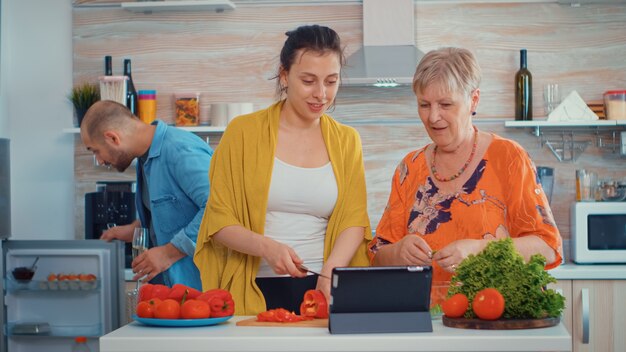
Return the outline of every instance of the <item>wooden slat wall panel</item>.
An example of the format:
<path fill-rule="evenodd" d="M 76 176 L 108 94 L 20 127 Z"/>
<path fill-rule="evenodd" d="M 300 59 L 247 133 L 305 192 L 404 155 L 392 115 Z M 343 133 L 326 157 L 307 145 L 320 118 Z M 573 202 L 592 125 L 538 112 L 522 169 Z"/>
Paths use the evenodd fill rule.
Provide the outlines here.
<path fill-rule="evenodd" d="M 556 167 L 556 181 L 553 198 L 553 213 L 564 238 L 569 239 L 569 208 L 574 199 L 574 175 L 577 168 L 593 168 L 603 177 L 626 177 L 625 159 L 592 146 L 574 163 L 559 163 L 526 129 L 504 129 L 503 122 L 490 119 L 509 119 L 513 114 L 513 78 L 519 64 L 519 48 L 527 48 L 534 86 L 534 116 L 543 116 L 541 85 L 550 82 L 560 83 L 564 93 L 576 89 L 585 100 L 600 99 L 603 91 L 626 87 L 626 38 L 623 27 L 626 22 L 626 5 L 587 5 L 577 8 L 550 3 L 472 4 L 453 4 L 415 3 L 417 46 L 424 52 L 442 46 L 464 46 L 475 52 L 484 71 L 477 120 L 478 127 L 517 141 L 527 149 L 537 165 Z M 113 55 L 115 74 L 121 74 L 123 58 L 132 58 L 134 83 L 138 89 L 156 89 L 158 93 L 158 117 L 172 122 L 171 94 L 180 91 L 198 91 L 211 102 L 253 102 L 256 110 L 274 101 L 274 81 L 268 80 L 275 74 L 280 49 L 285 39 L 284 32 L 304 23 L 317 23 L 331 26 L 340 33 L 348 55 L 359 49 L 362 42 L 361 6 L 357 4 L 307 6 L 300 3 L 296 6 L 251 6 L 239 3 L 236 10 L 222 13 L 202 12 L 135 14 L 117 8 L 90 8 L 78 7 L 74 9 L 74 81 L 96 80 L 103 70 L 103 56 Z M 356 127 L 363 139 L 371 222 L 375 226 L 387 201 L 391 176 L 398 162 L 406 153 L 430 142 L 417 117 L 415 99 L 409 87 L 384 90 L 365 87 L 341 87 L 333 117 Z M 94 168 L 78 137 L 76 163 L 77 237 L 83 237 L 83 194 L 95 190 L 95 181 L 105 179 L 133 179 L 133 170 L 123 174 Z M 211 145 L 216 146 L 220 136 L 211 134 Z M 592 138 L 589 133 L 580 138 Z"/>

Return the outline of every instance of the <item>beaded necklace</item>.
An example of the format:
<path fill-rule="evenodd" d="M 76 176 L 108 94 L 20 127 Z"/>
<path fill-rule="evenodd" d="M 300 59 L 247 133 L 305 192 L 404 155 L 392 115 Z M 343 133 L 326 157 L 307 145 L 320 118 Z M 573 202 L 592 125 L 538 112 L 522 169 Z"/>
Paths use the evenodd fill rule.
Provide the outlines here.
<path fill-rule="evenodd" d="M 435 159 L 437 151 L 437 145 L 435 144 L 433 152 L 433 156 L 431 164 L 431 171 L 436 180 L 442 182 L 448 182 L 453 180 L 459 177 L 466 169 L 473 159 L 477 148 L 478 132 L 474 126 L 474 141 L 471 153 L 468 159 L 459 171 L 455 174 L 447 178 L 442 178 L 436 170 L 435 165 Z"/>

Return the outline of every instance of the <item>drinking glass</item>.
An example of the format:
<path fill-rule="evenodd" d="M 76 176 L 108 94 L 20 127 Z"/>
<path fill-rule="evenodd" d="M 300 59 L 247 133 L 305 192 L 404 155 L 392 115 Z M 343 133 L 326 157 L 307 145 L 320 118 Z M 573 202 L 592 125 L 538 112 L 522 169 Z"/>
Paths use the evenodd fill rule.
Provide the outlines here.
<path fill-rule="evenodd" d="M 148 249 L 148 239 L 149 229 L 139 227 L 134 229 L 133 237 L 132 242 L 132 254 L 133 260 L 135 259 L 142 253 Z M 136 289 L 138 289 L 140 280 L 137 280 L 137 284 Z"/>
<path fill-rule="evenodd" d="M 576 201 L 583 202 L 591 202 L 596 201 L 597 181 L 597 174 L 593 172 L 583 169 L 577 169 L 576 172 Z"/>
<path fill-rule="evenodd" d="M 554 83 L 544 85 L 544 107 L 546 115 L 550 114 L 556 107 L 560 104 L 561 100 L 560 92 L 558 84 Z"/>
<path fill-rule="evenodd" d="M 148 245 L 148 228 L 141 228 L 139 227 L 134 229 L 132 244 L 132 255 L 134 259 L 146 250 Z"/>

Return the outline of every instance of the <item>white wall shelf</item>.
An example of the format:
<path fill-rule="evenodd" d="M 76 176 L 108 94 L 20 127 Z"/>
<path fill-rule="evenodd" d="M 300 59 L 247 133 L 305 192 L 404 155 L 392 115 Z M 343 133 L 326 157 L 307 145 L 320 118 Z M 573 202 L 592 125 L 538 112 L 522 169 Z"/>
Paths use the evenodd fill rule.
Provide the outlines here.
<path fill-rule="evenodd" d="M 127 2 L 121 3 L 121 8 L 132 12 L 147 13 L 169 11 L 209 11 L 222 12 L 235 9 L 236 5 L 232 2 L 227 0 L 182 0 L 178 1 L 149 1 Z"/>
<path fill-rule="evenodd" d="M 176 127 L 194 133 L 224 133 L 226 126 L 196 126 L 184 127 Z M 81 130 L 77 127 L 72 128 L 66 128 L 62 130 L 64 133 L 79 134 Z"/>
<path fill-rule="evenodd" d="M 535 120 L 531 121 L 505 121 L 505 127 L 514 128 L 533 128 L 532 134 L 539 138 L 542 146 L 546 145 L 560 162 L 569 161 L 575 161 L 585 150 L 593 141 L 580 136 L 591 133 L 595 139 L 595 144 L 600 148 L 614 152 L 619 151 L 620 145 L 620 132 L 626 129 L 626 120 L 562 121 L 557 122 L 542 120 Z"/>

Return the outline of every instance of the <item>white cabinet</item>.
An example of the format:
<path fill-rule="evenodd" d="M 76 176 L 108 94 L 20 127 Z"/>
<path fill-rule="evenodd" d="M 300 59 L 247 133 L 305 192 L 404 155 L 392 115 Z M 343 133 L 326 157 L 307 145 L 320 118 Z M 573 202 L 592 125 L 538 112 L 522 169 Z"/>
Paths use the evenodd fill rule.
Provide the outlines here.
<path fill-rule="evenodd" d="M 626 347 L 626 280 L 559 280 L 557 284 L 550 287 L 561 290 L 566 299 L 566 308 L 562 317 L 565 325 L 572 336 L 572 351 L 577 352 L 591 351 L 612 352 L 624 351 Z"/>

